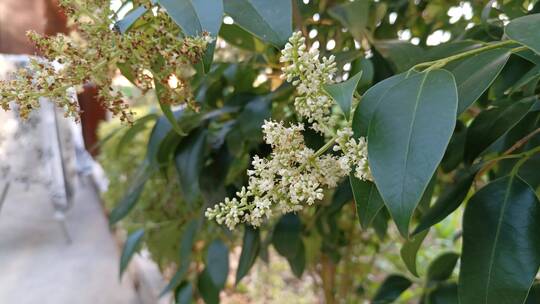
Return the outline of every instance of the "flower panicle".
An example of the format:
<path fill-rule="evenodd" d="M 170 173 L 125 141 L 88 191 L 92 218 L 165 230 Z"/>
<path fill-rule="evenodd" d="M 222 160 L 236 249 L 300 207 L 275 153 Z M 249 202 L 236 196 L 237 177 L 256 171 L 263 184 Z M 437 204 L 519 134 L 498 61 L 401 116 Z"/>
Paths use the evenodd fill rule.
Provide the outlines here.
<path fill-rule="evenodd" d="M 239 223 L 247 223 L 257 227 L 272 216 L 292 212 L 297 212 L 324 199 L 324 189 L 336 187 L 341 179 L 354 170 L 354 176 L 362 180 L 372 180 L 367 158 L 367 142 L 364 137 L 354 138 L 352 129 L 348 126 L 337 130 L 337 135 L 333 146 L 334 154 L 311 150 L 305 143 L 304 136 L 305 127 L 303 123 L 292 124 L 286 127 L 283 122 L 267 120 L 262 127 L 264 141 L 273 148 L 271 154 L 266 158 L 254 157 L 248 172 L 248 185 L 244 187 L 232 198 L 228 198 L 205 211 L 206 217 L 233 230 Z M 323 91 L 322 86 L 333 82 L 333 74 L 337 71 L 334 57 L 319 59 L 318 49 L 308 49 L 300 32 L 293 34 L 283 51 L 280 60 L 284 64 L 282 78 L 296 86 L 299 95 L 294 102 L 295 109 L 299 116 L 306 119 L 314 130 L 328 136 L 329 131 L 337 128 L 331 119 L 333 100 Z"/>
<path fill-rule="evenodd" d="M 81 90 L 84 84 L 90 81 L 100 88 L 99 95 L 101 104 L 121 120 L 130 124 L 133 120 L 133 114 L 125 97 L 122 93 L 113 88 L 112 81 L 119 66 L 131 76 L 131 81 L 144 92 L 156 87 L 158 82 L 166 88 L 160 96 L 160 102 L 175 104 L 184 102 L 194 104 L 188 78 L 193 72 L 192 66 L 201 60 L 208 45 L 214 39 L 205 31 L 201 36 L 179 38 L 179 27 L 161 10 L 157 15 L 147 14 L 140 18 L 148 25 L 143 30 L 135 28 L 124 33 L 119 33 L 114 24 L 113 12 L 105 1 L 62 0 L 61 5 L 77 28 L 68 35 L 63 34 L 47 37 L 29 31 L 27 36 L 47 60 L 34 60 L 29 69 L 19 71 L 8 81 L 0 82 L 0 105 L 7 110 L 12 102 L 18 105 L 22 118 L 27 117 L 31 110 L 37 107 L 37 97 L 45 97 L 51 99 L 59 106 L 65 109 L 68 116 L 78 118 L 80 112 L 65 89 L 72 87 Z M 171 87 L 167 82 L 170 77 L 176 77 L 178 85 Z"/>

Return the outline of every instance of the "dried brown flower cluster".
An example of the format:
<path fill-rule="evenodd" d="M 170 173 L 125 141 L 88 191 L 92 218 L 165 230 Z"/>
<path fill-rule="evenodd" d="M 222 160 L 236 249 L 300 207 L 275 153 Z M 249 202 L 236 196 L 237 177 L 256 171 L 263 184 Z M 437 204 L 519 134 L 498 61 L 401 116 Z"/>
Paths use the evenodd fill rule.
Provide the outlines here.
<path fill-rule="evenodd" d="M 122 95 L 112 88 L 112 77 L 118 68 L 138 87 L 144 91 L 154 88 L 158 82 L 167 88 L 161 92 L 160 101 L 172 104 L 193 102 L 187 78 L 194 69 L 190 68 L 201 59 L 211 38 L 206 33 L 199 37 L 182 37 L 180 30 L 166 14 L 159 10 L 149 11 L 138 20 L 131 30 L 125 33 L 118 32 L 114 26 L 114 12 L 110 9 L 108 0 L 64 0 L 61 5 L 77 29 L 68 36 L 61 34 L 49 38 L 30 31 L 27 35 L 36 45 L 46 59 L 32 59 L 28 70 L 19 70 L 11 80 L 0 82 L 0 106 L 5 110 L 9 110 L 11 101 L 18 105 L 21 117 L 25 118 L 32 110 L 39 106 L 37 99 L 41 97 L 48 97 L 65 110 L 66 115 L 78 118 L 80 110 L 76 102 L 66 90 L 70 88 L 81 88 L 85 82 L 90 81 L 96 84 L 100 89 L 99 94 L 104 106 L 124 122 L 132 122 L 133 115 Z M 177 85 L 173 87 L 167 85 L 171 77 L 177 78 Z"/>

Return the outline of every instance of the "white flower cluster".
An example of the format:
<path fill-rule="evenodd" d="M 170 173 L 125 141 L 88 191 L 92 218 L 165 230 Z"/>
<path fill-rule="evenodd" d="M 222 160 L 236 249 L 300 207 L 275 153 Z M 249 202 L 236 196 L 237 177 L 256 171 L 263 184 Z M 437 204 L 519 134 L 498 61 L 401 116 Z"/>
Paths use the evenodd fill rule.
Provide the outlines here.
<path fill-rule="evenodd" d="M 265 218 L 270 218 L 275 211 L 281 214 L 300 210 L 306 205 L 311 205 L 324 198 L 324 188 L 335 188 L 340 180 L 354 169 L 354 175 L 363 180 L 372 180 L 367 159 L 367 143 L 364 138 L 354 139 L 350 126 L 338 130 L 334 139 L 318 151 L 308 148 L 305 143 L 303 132 L 305 127 L 302 123 L 285 126 L 282 122 L 266 121 L 262 127 L 265 142 L 272 147 L 272 154 L 265 160 L 255 156 L 252 162 L 252 169 L 248 171 L 249 178 L 248 186 L 241 189 L 234 198 L 226 198 L 225 201 L 207 209 L 205 214 L 207 218 L 214 219 L 220 224 L 224 224 L 230 229 L 234 229 L 237 224 L 245 222 L 258 227 Z M 321 89 L 322 84 L 331 82 L 331 75 L 335 70 L 334 58 L 324 59 L 320 64 L 317 50 L 305 52 L 304 38 L 298 33 L 294 33 L 283 52 L 282 61 L 292 63 L 284 69 L 284 76 L 295 85 L 302 96 L 295 99 L 295 108 L 299 114 L 313 124 L 314 129 L 324 134 L 336 128 L 330 121 L 332 101 Z M 335 153 L 323 153 L 332 146 Z"/>
<path fill-rule="evenodd" d="M 248 222 L 255 226 L 259 226 L 264 218 L 269 218 L 272 214 L 274 204 L 280 213 L 284 213 L 301 210 L 305 204 L 312 205 L 315 201 L 323 199 L 323 187 L 335 187 L 341 178 L 348 174 L 350 166 L 340 166 L 340 158 L 330 155 L 324 155 L 318 156 L 314 150 L 306 147 L 302 132 L 305 127 L 301 124 L 293 125 L 287 128 L 281 123 L 267 120 L 263 126 L 264 140 L 274 148 L 269 158 L 263 159 L 255 156 L 252 162 L 253 170 L 248 170 L 249 180 L 248 186 L 237 193 L 237 198 L 228 199 L 205 212 L 209 219 L 215 219 L 220 224 L 224 223 L 232 230 L 239 222 Z"/>
<path fill-rule="evenodd" d="M 362 180 L 373 180 L 368 164 L 367 151 L 367 142 L 364 137 L 360 137 L 357 142 L 353 137 L 353 132 L 351 128 L 347 127 L 337 131 L 338 137 L 336 141 L 338 144 L 333 147 L 333 151 L 342 151 L 343 155 L 340 159 L 341 165 L 350 168 L 354 168 L 355 171 L 354 176 Z"/>
<path fill-rule="evenodd" d="M 320 61 L 319 56 L 319 52 L 317 48 L 311 48 L 307 50 L 305 39 L 300 32 L 296 32 L 292 36 L 282 51 L 281 62 L 288 65 L 282 68 L 283 73 L 282 77 L 295 86 L 300 96 L 295 98 L 295 109 L 300 116 L 307 119 L 311 123 L 313 129 L 324 134 L 331 130 L 333 123 L 330 115 L 333 104 L 332 100 L 323 90 L 322 86 L 333 82 L 333 74 L 337 71 L 336 66 L 335 59 L 333 55 L 328 58 L 324 57 Z"/>

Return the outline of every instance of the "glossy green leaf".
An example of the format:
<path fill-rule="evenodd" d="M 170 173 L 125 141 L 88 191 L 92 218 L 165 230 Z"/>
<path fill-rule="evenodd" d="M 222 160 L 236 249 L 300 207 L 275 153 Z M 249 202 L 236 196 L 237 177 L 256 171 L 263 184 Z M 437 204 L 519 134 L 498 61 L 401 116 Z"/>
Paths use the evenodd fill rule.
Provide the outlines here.
<path fill-rule="evenodd" d="M 538 222 L 540 215 L 540 202 L 536 196 L 533 189 L 520 178 L 516 176 L 508 176 L 496 180 L 488 184 L 475 194 L 468 203 L 464 214 L 463 225 L 463 244 L 459 284 L 459 298 L 461 304 L 493 303 L 504 304 L 523 303 L 538 271 L 540 266 L 540 226 Z"/>
<path fill-rule="evenodd" d="M 463 160 L 465 148 L 467 129 L 465 125 L 462 121 L 458 120 L 453 134 L 441 163 L 441 168 L 446 174 L 456 169 Z"/>
<path fill-rule="evenodd" d="M 390 218 L 390 216 L 388 212 L 386 207 L 383 207 L 376 215 L 374 219 L 373 220 L 372 225 L 379 239 L 384 240 L 387 234 L 388 226 L 388 222 Z"/>
<path fill-rule="evenodd" d="M 450 278 L 456 265 L 459 258 L 459 254 L 452 252 L 447 252 L 438 256 L 429 266 L 427 271 L 426 278 L 429 281 L 444 281 Z"/>
<path fill-rule="evenodd" d="M 425 54 L 425 59 L 422 61 L 432 61 L 441 59 L 476 48 L 480 47 L 482 46 L 481 42 L 470 40 L 462 40 L 460 41 L 456 41 L 447 43 L 443 43 L 428 49 Z"/>
<path fill-rule="evenodd" d="M 402 73 L 391 77 L 380 82 L 368 89 L 362 98 L 357 108 L 354 113 L 353 118 L 352 126 L 355 137 L 367 136 L 369 124 L 373 115 L 379 104 L 387 92 L 393 87 L 406 78 L 406 74 Z"/>
<path fill-rule="evenodd" d="M 206 304 L 219 304 L 219 295 L 220 289 L 214 285 L 207 269 L 204 269 L 199 275 L 197 285 L 199 293 L 203 299 Z"/>
<path fill-rule="evenodd" d="M 300 249 L 301 237 L 301 222 L 297 215 L 290 213 L 282 216 L 276 225 L 273 232 L 272 238 L 272 242 L 277 252 L 283 256 L 289 258 L 294 258 L 297 254 Z"/>
<path fill-rule="evenodd" d="M 261 0 L 226 0 L 224 3 L 225 13 L 233 18 L 236 24 L 264 41 L 268 42 L 279 48 L 284 45 L 292 34 L 292 8 L 291 1 L 287 0 L 277 0 L 273 1 Z"/>
<path fill-rule="evenodd" d="M 427 229 L 443 220 L 458 208 L 466 197 L 474 180 L 477 170 L 471 170 L 473 171 L 462 177 L 451 187 L 442 193 L 433 205 L 422 217 L 419 224 L 414 231 L 413 235 L 417 234 Z"/>
<path fill-rule="evenodd" d="M 540 303 L 540 283 L 536 282 L 532 287 L 527 297 L 527 300 L 523 303 L 526 304 L 536 304 Z"/>
<path fill-rule="evenodd" d="M 346 119 L 348 120 L 352 109 L 352 105 L 353 95 L 360 80 L 363 72 L 360 72 L 355 75 L 344 82 L 333 84 L 323 86 L 324 90 L 337 102 L 344 114 Z"/>
<path fill-rule="evenodd" d="M 193 287 L 191 283 L 189 282 L 184 282 L 176 289 L 175 296 L 175 300 L 176 300 L 175 304 L 188 304 L 192 303 L 193 293 Z"/>
<path fill-rule="evenodd" d="M 222 241 L 218 240 L 214 240 L 209 246 L 206 259 L 206 269 L 213 283 L 217 288 L 222 289 L 225 285 L 227 277 L 229 270 L 229 252 L 227 247 Z"/>
<path fill-rule="evenodd" d="M 427 230 L 411 238 L 405 242 L 400 251 L 400 254 L 403 261 L 407 268 L 414 276 L 418 277 L 417 264 L 416 262 L 417 258 L 418 250 L 420 249 L 421 245 L 428 233 L 428 230 Z"/>
<path fill-rule="evenodd" d="M 250 51 L 262 53 L 267 49 L 267 45 L 251 34 L 235 24 L 223 24 L 221 28 L 219 36 L 229 43 L 237 47 Z"/>
<path fill-rule="evenodd" d="M 356 39 L 361 40 L 363 36 L 366 26 L 369 20 L 369 14 L 370 2 L 363 0 L 357 0 L 359 1 L 346 2 L 342 4 L 336 5 L 330 8 L 328 12 L 331 16 L 340 22 L 345 27 L 346 27 L 355 38 Z"/>
<path fill-rule="evenodd" d="M 374 183 L 367 181 L 363 181 L 357 178 L 352 175 L 349 176 L 350 182 L 356 206 L 357 213 L 361 227 L 366 230 L 371 224 L 378 212 L 384 207 L 384 203 Z"/>
<path fill-rule="evenodd" d="M 387 60 L 392 63 L 395 72 L 402 72 L 406 71 L 415 65 L 423 61 L 423 59 L 425 56 L 424 51 L 421 47 L 417 46 L 405 41 L 397 40 L 379 40 L 374 43 L 375 47 L 380 54 Z"/>
<path fill-rule="evenodd" d="M 375 182 L 388 209 L 403 236 L 408 238 L 408 228 L 412 215 L 443 156 L 453 131 L 456 117 L 457 101 L 457 91 L 453 76 L 449 72 L 442 70 L 435 70 L 411 76 L 390 89 L 383 97 L 373 116 L 369 126 L 368 135 L 368 155 L 372 172 Z"/>
<path fill-rule="evenodd" d="M 205 31 L 209 32 L 212 36 L 216 37 L 219 31 L 220 26 L 222 22 L 223 12 L 223 4 L 221 0 L 157 0 L 156 2 L 165 9 L 167 13 L 172 19 L 182 30 L 187 36 L 194 36 L 201 35 Z"/>
<path fill-rule="evenodd" d="M 507 49 L 501 48 L 486 51 L 465 59 L 456 66 L 450 69 L 455 78 L 458 90 L 458 115 L 465 111 L 469 107 L 485 92 L 494 81 L 504 67 L 510 56 L 510 53 Z"/>
<path fill-rule="evenodd" d="M 143 16 L 148 10 L 145 6 L 140 6 L 132 10 L 127 14 L 125 15 L 123 19 L 115 23 L 115 27 L 119 32 L 123 34 L 127 32 L 139 18 Z"/>
<path fill-rule="evenodd" d="M 363 73 L 358 85 L 358 89 L 362 92 L 365 92 L 371 85 L 373 81 L 375 72 L 374 70 L 374 66 L 371 60 L 363 57 L 353 60 L 350 73 L 355 74 L 361 72 Z"/>
<path fill-rule="evenodd" d="M 136 204 L 139 198 L 143 191 L 147 181 L 151 178 L 155 171 L 151 168 L 145 160 L 137 170 L 134 177 L 122 199 L 114 208 L 111 212 L 109 216 L 109 222 L 111 226 L 116 223 L 125 217 L 133 208 Z"/>
<path fill-rule="evenodd" d="M 246 225 L 243 240 L 241 253 L 236 274 L 236 284 L 238 284 L 243 277 L 247 274 L 255 262 L 260 250 L 261 245 L 260 234 L 259 230 L 252 227 L 253 226 Z"/>
<path fill-rule="evenodd" d="M 206 130 L 199 130 L 189 135 L 186 139 L 182 141 L 179 148 L 176 153 L 175 160 L 175 164 L 178 175 L 179 182 L 182 190 L 183 197 L 188 204 L 194 204 L 200 196 L 199 178 L 205 157 L 205 152 L 207 136 Z"/>
<path fill-rule="evenodd" d="M 533 50 L 538 54 L 540 54 L 540 33 L 538 30 L 540 27 L 540 14 L 533 14 L 511 20 L 511 22 L 507 25 L 505 29 L 505 33 L 509 38 L 518 42 L 524 45 Z"/>
<path fill-rule="evenodd" d="M 120 260 L 120 269 L 119 274 L 121 278 L 134 254 L 139 248 L 144 236 L 145 231 L 142 228 L 130 234 L 126 240 L 123 248 Z"/>
<path fill-rule="evenodd" d="M 378 289 L 372 300 L 372 304 L 386 304 L 391 303 L 398 299 L 400 295 L 412 285 L 412 282 L 407 278 L 400 275 L 395 274 L 387 277 L 382 284 Z"/>
<path fill-rule="evenodd" d="M 534 103 L 535 99 L 527 99 L 515 102 L 508 106 L 502 106 L 486 110 L 479 114 L 471 124 L 468 130 L 465 149 L 465 161 L 470 163 L 492 144 L 520 121 L 527 113 Z"/>
<path fill-rule="evenodd" d="M 426 304 L 455 304 L 459 303 L 458 300 L 458 288 L 457 283 L 450 283 L 438 284 L 434 289 L 430 291 L 426 298 Z"/>
<path fill-rule="evenodd" d="M 435 188 L 436 183 L 437 185 L 437 172 L 435 172 L 424 192 L 420 201 L 418 204 L 416 212 L 417 216 L 421 216 L 426 213 L 430 206 L 432 201 L 433 195 Z"/>

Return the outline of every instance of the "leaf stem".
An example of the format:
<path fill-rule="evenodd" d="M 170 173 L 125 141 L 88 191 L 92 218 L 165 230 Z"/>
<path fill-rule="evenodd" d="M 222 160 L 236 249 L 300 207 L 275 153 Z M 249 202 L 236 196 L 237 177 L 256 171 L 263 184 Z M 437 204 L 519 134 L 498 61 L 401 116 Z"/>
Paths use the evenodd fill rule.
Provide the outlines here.
<path fill-rule="evenodd" d="M 517 43 L 511 39 L 487 45 L 486 46 L 474 49 L 461 53 L 438 60 L 420 63 L 410 69 L 415 70 L 427 67 L 429 71 L 430 70 L 444 67 L 449 62 L 457 60 L 489 50 L 499 48 L 510 44 Z"/>

